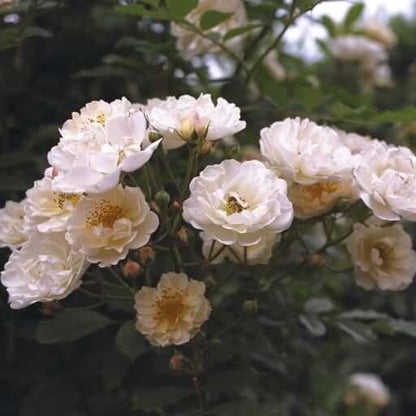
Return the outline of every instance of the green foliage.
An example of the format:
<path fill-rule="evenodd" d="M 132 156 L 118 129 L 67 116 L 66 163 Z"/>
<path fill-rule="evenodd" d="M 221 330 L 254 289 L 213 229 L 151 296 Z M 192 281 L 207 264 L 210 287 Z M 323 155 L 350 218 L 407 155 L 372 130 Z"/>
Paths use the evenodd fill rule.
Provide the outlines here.
<path fill-rule="evenodd" d="M 10 311 L 4 289 L 0 293 L 1 354 L 0 365 L 0 413 L 5 416 L 122 416 L 345 416 L 342 400 L 345 381 L 353 371 L 377 372 L 390 387 L 394 401 L 386 411 L 389 416 L 412 415 L 416 406 L 416 384 L 414 351 L 416 334 L 415 287 L 396 293 L 365 291 L 355 285 L 351 263 L 342 244 L 321 251 L 327 241 L 318 241 L 313 231 L 323 218 L 295 223 L 302 239 L 293 231 L 285 234 L 269 265 L 248 266 L 227 262 L 214 266 L 200 260 L 201 241 L 197 233 L 177 215 L 180 209 L 177 185 L 183 183 L 189 154 L 186 146 L 164 155 L 158 152 L 152 160 L 152 179 L 149 187 L 143 170 L 125 178 L 126 185 L 137 181 L 154 209 L 168 214 L 154 240 L 155 258 L 142 263 L 137 250 L 132 250 L 128 258 L 142 264 L 138 278 L 125 278 L 120 266 L 104 270 L 93 267 L 85 277 L 83 287 L 54 307 L 34 305 L 24 311 Z M 85 1 L 73 0 L 50 2 L 21 0 L 16 11 L 22 20 L 14 25 L 0 22 L 0 184 L 2 203 L 9 199 L 19 200 L 47 166 L 46 153 L 57 141 L 61 124 L 90 100 L 126 97 L 133 102 L 145 103 L 148 98 L 172 95 L 209 93 L 239 105 L 248 128 L 237 136 L 237 144 L 218 143 L 198 160 L 198 170 L 227 157 L 242 158 L 246 146 L 257 146 L 260 129 L 286 117 L 308 117 L 316 121 L 416 149 L 413 123 L 416 119 L 414 67 L 416 25 L 412 19 L 395 18 L 392 23 L 400 41 L 390 55 L 396 88 L 364 92 L 355 67 L 343 68 L 327 56 L 313 65 L 284 51 L 285 36 L 275 44 L 276 38 L 289 19 L 292 2 L 280 0 L 246 1 L 249 24 L 229 30 L 221 40 L 214 30 L 231 15 L 208 10 L 201 19 L 202 36 L 227 48 L 228 40 L 243 42 L 242 52 L 234 56 L 223 49 L 216 59 L 225 69 L 221 79 L 212 79 L 204 58 L 197 65 L 183 60 L 174 46 L 175 40 L 170 34 L 171 21 L 183 23 L 197 4 L 196 0 Z M 165 348 L 152 347 L 134 327 L 134 293 L 144 285 L 156 285 L 161 273 L 176 268 L 205 283 L 212 308 L 211 318 L 190 344 Z M 332 242 L 351 231 L 352 222 L 363 222 L 369 215 L 368 209 L 361 204 L 337 207 L 337 212 L 324 220 L 325 231 Z M 354 26 L 362 16 L 362 4 L 352 6 L 341 28 L 326 16 L 321 20 L 331 37 Z M 277 53 L 288 77 L 278 80 L 259 55 L 270 47 Z M 295 8 L 301 15 L 323 1 L 298 0 Z M 178 370 L 168 366 L 174 356 L 184 357 Z M 337 217 L 348 217 L 351 221 L 337 228 Z M 4 264 L 9 253 L 3 248 L 0 254 Z M 406 223 L 408 231 L 415 236 L 415 227 Z"/>

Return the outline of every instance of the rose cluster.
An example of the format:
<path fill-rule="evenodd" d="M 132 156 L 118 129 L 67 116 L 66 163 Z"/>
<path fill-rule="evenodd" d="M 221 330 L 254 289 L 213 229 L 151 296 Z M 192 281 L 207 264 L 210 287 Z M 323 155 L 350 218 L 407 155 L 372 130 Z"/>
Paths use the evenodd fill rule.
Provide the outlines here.
<path fill-rule="evenodd" d="M 63 299 L 81 285 L 83 274 L 92 263 L 104 268 L 112 267 L 128 257 L 130 252 L 152 244 L 152 236 L 158 229 L 162 219 L 138 185 L 128 186 L 125 179 L 134 172 L 140 178 L 155 151 L 163 156 L 183 146 L 189 147 L 189 160 L 180 207 L 179 217 L 195 229 L 202 240 L 201 256 L 214 265 L 227 260 L 246 266 L 269 263 L 282 234 L 289 229 L 295 216 L 299 222 L 319 218 L 336 210 L 340 202 L 351 205 L 361 199 L 377 219 L 355 224 L 347 243 L 356 271 L 357 283 L 366 289 L 401 290 L 411 283 L 416 270 L 416 254 L 412 249 L 411 240 L 398 220 L 416 220 L 416 156 L 407 148 L 390 146 L 383 142 L 317 124 L 307 119 L 289 118 L 262 129 L 259 141 L 261 160 L 241 161 L 230 159 L 206 167 L 197 173 L 195 160 L 207 144 L 232 136 L 245 128 L 238 107 L 222 98 L 215 101 L 206 93 L 196 98 L 187 95 L 150 100 L 144 105 L 131 103 L 125 98 L 111 102 L 95 101 L 88 104 L 62 125 L 58 143 L 48 153 L 49 167 L 41 179 L 37 180 L 21 202 L 8 201 L 0 213 L 0 243 L 13 251 L 0 278 L 8 292 L 11 307 L 17 309 L 39 302 Z M 136 327 L 155 346 L 187 343 L 199 330 L 210 314 L 211 306 L 205 295 L 205 284 L 177 270 L 166 270 L 155 287 L 142 286 L 135 295 Z"/>

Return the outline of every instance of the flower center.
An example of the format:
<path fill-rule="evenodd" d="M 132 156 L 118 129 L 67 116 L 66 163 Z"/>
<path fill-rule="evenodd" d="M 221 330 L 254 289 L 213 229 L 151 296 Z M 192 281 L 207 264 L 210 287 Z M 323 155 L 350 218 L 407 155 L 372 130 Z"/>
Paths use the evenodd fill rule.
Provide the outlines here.
<path fill-rule="evenodd" d="M 156 300 L 155 305 L 157 311 L 156 315 L 159 320 L 164 320 L 168 321 L 169 325 L 176 325 L 181 318 L 187 310 L 187 306 L 185 303 L 185 298 L 183 293 L 179 291 L 171 292 L 163 291 L 161 297 Z"/>
<path fill-rule="evenodd" d="M 101 124 L 103 128 L 104 127 L 105 127 L 107 116 L 103 113 L 99 113 L 93 117 L 88 118 L 88 121 L 91 123 L 95 122 Z"/>
<path fill-rule="evenodd" d="M 89 212 L 86 222 L 87 226 L 96 226 L 100 224 L 107 228 L 112 228 L 115 222 L 122 217 L 123 211 L 118 205 L 114 205 L 109 201 L 105 199 L 100 199 L 95 205 L 93 210 Z"/>
<path fill-rule="evenodd" d="M 391 262 L 394 257 L 394 248 L 390 245 L 384 242 L 379 242 L 372 248 L 371 253 L 371 257 L 373 262 L 379 266 L 383 265 L 387 266 Z"/>
<path fill-rule="evenodd" d="M 225 210 L 228 216 L 236 213 L 240 213 L 244 210 L 248 208 L 248 206 L 247 202 L 236 193 L 232 192 L 226 197 L 225 206 Z"/>
<path fill-rule="evenodd" d="M 75 194 L 55 193 L 53 195 L 53 201 L 59 209 L 63 210 L 65 207 L 67 201 L 71 203 L 73 206 L 76 205 L 80 198 L 80 196 Z"/>

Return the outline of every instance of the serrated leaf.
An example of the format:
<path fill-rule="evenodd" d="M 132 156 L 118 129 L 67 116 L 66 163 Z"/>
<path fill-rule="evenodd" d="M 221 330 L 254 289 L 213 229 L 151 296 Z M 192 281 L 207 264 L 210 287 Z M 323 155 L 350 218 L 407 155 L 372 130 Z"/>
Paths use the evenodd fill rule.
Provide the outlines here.
<path fill-rule="evenodd" d="M 348 11 L 344 20 L 344 27 L 347 29 L 351 27 L 361 16 L 364 10 L 364 5 L 363 3 L 359 3 L 354 5 L 348 10 Z"/>
<path fill-rule="evenodd" d="M 139 334 L 134 325 L 134 322 L 130 321 L 123 324 L 120 328 L 116 336 L 116 344 L 121 353 L 131 360 L 133 361 L 140 355 L 145 351 L 145 344 L 143 336 Z"/>
<path fill-rule="evenodd" d="M 347 319 L 368 320 L 373 320 L 388 319 L 390 318 L 387 314 L 378 312 L 373 310 L 363 310 L 355 309 L 340 314 L 340 315 L 337 316 L 342 319 Z"/>
<path fill-rule="evenodd" d="M 334 306 L 333 302 L 330 299 L 326 298 L 311 298 L 305 303 L 304 308 L 305 312 L 312 314 L 318 314 L 328 312 L 332 310 L 333 310 Z"/>
<path fill-rule="evenodd" d="M 399 333 L 413 337 L 416 337 L 416 322 L 407 321 L 401 320 L 390 320 L 390 325 L 395 332 Z"/>
<path fill-rule="evenodd" d="M 250 31 L 259 27 L 261 27 L 261 25 L 253 24 L 251 25 L 250 25 L 234 28 L 227 32 L 223 39 L 225 41 L 235 37 L 240 36 Z"/>
<path fill-rule="evenodd" d="M 314 316 L 309 316 L 301 315 L 299 319 L 300 321 L 311 334 L 318 337 L 325 335 L 326 331 L 326 328 L 323 322 L 318 318 Z"/>
<path fill-rule="evenodd" d="M 366 343 L 375 340 L 376 336 L 369 326 L 359 322 L 351 321 L 342 321 L 337 322 L 337 326 L 343 331 L 349 335 L 358 343 Z"/>
<path fill-rule="evenodd" d="M 83 310 L 78 311 L 63 311 L 52 318 L 42 320 L 38 323 L 36 331 L 36 337 L 39 343 L 44 344 L 52 344 L 73 341 L 98 331 L 113 323 L 113 321 L 107 317 L 95 311 Z"/>
<path fill-rule="evenodd" d="M 225 13 L 214 10 L 209 10 L 203 14 L 200 19 L 200 26 L 202 30 L 208 30 L 229 19 L 232 15 L 232 13 Z"/>
<path fill-rule="evenodd" d="M 167 7 L 170 13 L 176 17 L 184 17 L 192 11 L 198 4 L 198 0 L 166 0 Z"/>

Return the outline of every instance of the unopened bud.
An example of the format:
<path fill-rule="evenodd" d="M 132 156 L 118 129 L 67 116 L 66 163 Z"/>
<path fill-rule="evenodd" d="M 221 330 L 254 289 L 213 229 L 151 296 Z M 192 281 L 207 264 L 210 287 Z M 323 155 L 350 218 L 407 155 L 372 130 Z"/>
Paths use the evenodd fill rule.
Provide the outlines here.
<path fill-rule="evenodd" d="M 216 286 L 217 282 L 216 281 L 212 275 L 208 275 L 204 280 L 204 282 L 207 288 Z"/>
<path fill-rule="evenodd" d="M 201 151 L 200 150 L 201 155 L 205 155 L 210 154 L 214 146 L 214 143 L 211 141 L 209 141 L 205 140 L 202 146 Z"/>
<path fill-rule="evenodd" d="M 164 190 L 159 190 L 155 195 L 155 200 L 158 206 L 163 209 L 167 207 L 169 205 L 170 201 L 170 195 Z"/>
<path fill-rule="evenodd" d="M 175 354 L 171 357 L 169 362 L 169 366 L 172 370 L 179 371 L 184 369 L 184 367 L 186 359 L 182 354 L 176 353 L 178 354 Z"/>
<path fill-rule="evenodd" d="M 313 254 L 307 259 L 308 263 L 312 266 L 319 267 L 323 266 L 325 263 L 325 257 L 324 255 L 319 253 L 314 253 L 316 254 Z"/>
<path fill-rule="evenodd" d="M 58 301 L 53 301 L 49 302 L 42 302 L 40 309 L 40 313 L 45 316 L 53 316 L 56 311 L 60 309 L 60 305 Z"/>
<path fill-rule="evenodd" d="M 136 262 L 131 260 L 127 260 L 127 262 L 123 265 L 122 270 L 124 276 L 129 278 L 133 278 L 133 279 L 138 277 L 141 271 L 141 267 L 139 263 Z"/>
<path fill-rule="evenodd" d="M 152 263 L 156 256 L 156 253 L 154 249 L 148 246 L 146 246 L 139 249 L 139 258 L 141 263 L 147 265 Z"/>
<path fill-rule="evenodd" d="M 189 237 L 187 229 L 185 227 L 181 227 L 179 231 L 177 233 L 177 237 L 184 245 L 188 245 L 189 241 Z"/>
<path fill-rule="evenodd" d="M 176 200 L 174 201 L 173 202 L 171 206 L 172 209 L 178 212 L 180 212 L 182 209 L 182 207 L 180 203 Z"/>

